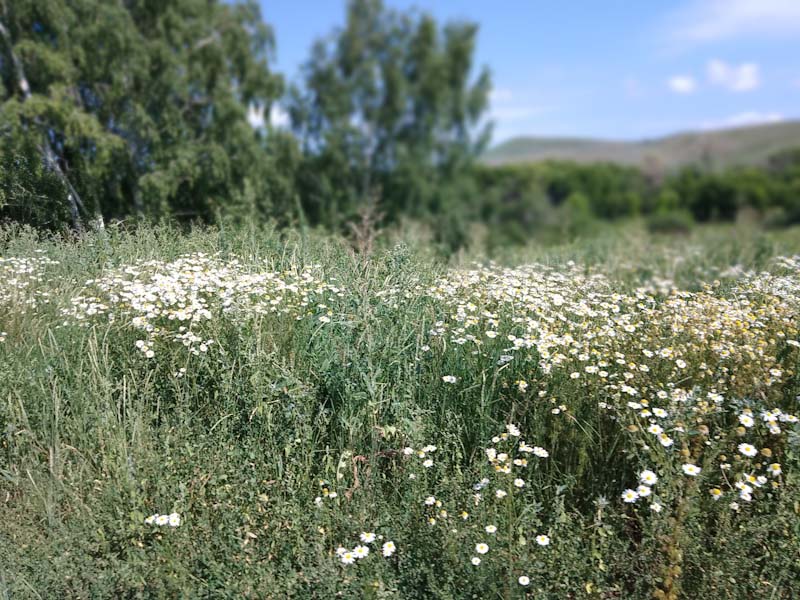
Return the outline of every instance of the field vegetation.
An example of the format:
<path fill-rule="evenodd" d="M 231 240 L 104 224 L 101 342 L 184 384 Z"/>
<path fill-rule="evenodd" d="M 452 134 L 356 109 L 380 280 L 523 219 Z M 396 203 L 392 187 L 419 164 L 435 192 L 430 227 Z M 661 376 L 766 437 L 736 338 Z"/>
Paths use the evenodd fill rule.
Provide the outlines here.
<path fill-rule="evenodd" d="M 170 597 L 343 598 L 793 598 L 797 594 L 800 484 L 799 367 L 800 236 L 793 230 L 769 233 L 727 227 L 702 227 L 680 238 L 653 236 L 639 224 L 556 246 L 511 250 L 493 263 L 468 254 L 443 262 L 424 244 L 379 238 L 369 252 L 324 234 L 222 229 L 114 228 L 76 239 L 46 237 L 18 227 L 5 228 L 0 239 L 0 594 L 15 598 Z"/>
<path fill-rule="evenodd" d="M 320 38 L 294 78 L 273 70 L 275 38 L 256 1 L 0 0 L 0 598 L 569 598 L 796 598 L 800 596 L 800 375 L 800 152 L 791 148 L 797 124 L 733 134 L 724 160 L 692 135 L 662 145 L 691 164 L 655 158 L 634 166 L 606 146 L 600 163 L 556 162 L 488 167 L 490 70 L 475 63 L 477 23 L 440 23 L 424 10 L 396 10 L 378 0 L 349 0 L 341 27 Z"/>

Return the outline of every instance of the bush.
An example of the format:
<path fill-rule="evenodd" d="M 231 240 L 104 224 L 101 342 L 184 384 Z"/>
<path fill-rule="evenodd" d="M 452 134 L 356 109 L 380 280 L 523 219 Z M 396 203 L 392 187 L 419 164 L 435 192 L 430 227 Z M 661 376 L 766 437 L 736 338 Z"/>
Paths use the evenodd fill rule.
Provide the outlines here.
<path fill-rule="evenodd" d="M 675 210 L 651 215 L 647 220 L 647 228 L 652 233 L 688 233 L 694 225 L 694 220 L 692 216 L 688 211 L 682 210 Z"/>

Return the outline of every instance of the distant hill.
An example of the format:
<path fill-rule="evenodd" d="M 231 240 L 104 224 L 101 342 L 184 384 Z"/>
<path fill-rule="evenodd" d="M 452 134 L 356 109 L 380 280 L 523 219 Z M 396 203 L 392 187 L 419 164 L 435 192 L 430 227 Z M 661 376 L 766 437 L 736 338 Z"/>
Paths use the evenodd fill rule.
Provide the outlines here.
<path fill-rule="evenodd" d="M 482 160 L 485 164 L 493 165 L 526 163 L 547 160 L 570 160 L 584 163 L 606 161 L 637 166 L 655 164 L 666 170 L 692 163 L 708 162 L 716 168 L 738 165 L 752 165 L 764 163 L 769 156 L 781 150 L 792 147 L 800 147 L 800 121 L 787 121 L 782 123 L 697 132 L 686 132 L 655 139 L 629 142 L 586 138 L 519 137 L 511 139 L 492 148 L 485 153 Z"/>

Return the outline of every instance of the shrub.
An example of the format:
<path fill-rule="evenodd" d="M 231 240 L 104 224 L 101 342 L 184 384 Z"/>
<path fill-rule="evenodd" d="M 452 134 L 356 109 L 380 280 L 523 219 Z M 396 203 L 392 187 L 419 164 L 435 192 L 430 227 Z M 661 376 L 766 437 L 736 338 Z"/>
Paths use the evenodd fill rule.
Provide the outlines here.
<path fill-rule="evenodd" d="M 672 211 L 655 213 L 647 218 L 647 228 L 652 233 L 688 233 L 694 225 L 694 220 L 690 212 L 683 210 L 670 210 Z"/>

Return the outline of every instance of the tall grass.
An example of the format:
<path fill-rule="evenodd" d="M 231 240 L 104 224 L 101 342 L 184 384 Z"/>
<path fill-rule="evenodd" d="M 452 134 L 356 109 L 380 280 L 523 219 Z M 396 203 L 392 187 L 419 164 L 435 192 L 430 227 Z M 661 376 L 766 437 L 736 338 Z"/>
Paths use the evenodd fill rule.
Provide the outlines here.
<path fill-rule="evenodd" d="M 547 369 L 540 345 L 503 362 L 526 305 L 495 300 L 483 293 L 493 276 L 506 285 L 508 271 L 476 270 L 481 282 L 449 296 L 440 291 L 471 267 L 472 255 L 447 265 L 411 243 L 377 248 L 371 256 L 356 255 L 340 240 L 313 233 L 204 229 L 185 234 L 168 228 L 112 229 L 78 240 L 46 239 L 28 231 L 7 229 L 0 233 L 0 255 L 7 264 L 0 314 L 0 568 L 0 592 L 4 597 L 505 598 L 794 597 L 799 589 L 798 458 L 800 431 L 796 423 L 780 421 L 780 435 L 737 427 L 741 411 L 780 408 L 785 415 L 797 414 L 798 365 L 796 301 L 756 286 L 758 271 L 771 271 L 768 282 L 795 285 L 799 276 L 773 260 L 800 252 L 798 233 L 768 234 L 746 230 L 701 228 L 685 238 L 652 237 L 631 226 L 555 248 L 527 248 L 494 257 L 506 266 L 538 262 L 533 274 L 580 303 L 592 289 L 632 298 L 645 287 L 653 299 L 653 313 L 625 305 L 640 329 L 603 347 L 636 357 L 651 344 L 680 348 L 691 360 L 684 373 L 664 364 L 632 379 L 643 391 L 650 383 L 694 390 L 699 401 L 671 406 L 676 445 L 665 451 L 646 430 L 648 419 L 626 406 L 630 398 L 591 377 L 572 378 L 574 355 Z M 286 313 L 253 310 L 221 311 L 189 329 L 212 345 L 195 355 L 165 334 L 177 321 L 159 320 L 149 359 L 136 343 L 148 338 L 116 304 L 107 313 L 75 319 L 74 299 L 101 295 L 97 283 L 132 265 L 160 261 L 132 279 L 142 279 L 193 253 L 202 253 L 224 266 L 238 259 L 242 275 L 270 272 L 287 280 L 307 267 L 315 273 L 308 303 L 285 293 Z M 743 502 L 732 483 L 755 463 L 729 453 L 742 440 L 768 449 L 783 472 Z M 745 307 L 748 300 L 759 326 L 700 339 L 674 325 L 670 317 L 684 310 L 693 328 L 715 310 Z M 496 328 L 480 316 L 479 343 L 459 343 L 457 306 L 470 302 L 498 315 Z M 627 504 L 619 497 L 645 467 L 659 474 L 651 496 Z M 487 458 L 487 447 L 530 463 L 506 482 Z M 727 364 L 716 355 L 710 339 L 764 343 Z M 362 531 L 381 536 L 367 557 L 345 566 L 335 550 L 357 546 Z M 723 501 L 708 496 L 724 462 L 733 463 Z M 152 514 L 180 514 L 180 527 L 158 526 L 144 521 Z M 694 292 L 691 306 L 669 305 L 671 287 Z M 719 411 L 700 402 L 712 388 L 727 391 Z M 31 259 L 32 273 L 11 278 L 12 258 Z M 701 478 L 680 473 L 686 462 L 703 465 Z M 546 459 L 526 452 L 519 440 L 546 449 Z M 398 550 L 382 557 L 380 544 L 391 539 Z M 491 546 L 484 556 L 475 549 L 480 542 Z M 482 337 L 492 326 L 502 335 Z M 662 511 L 649 509 L 657 496 Z M 782 370 L 770 383 L 769 369 Z"/>

